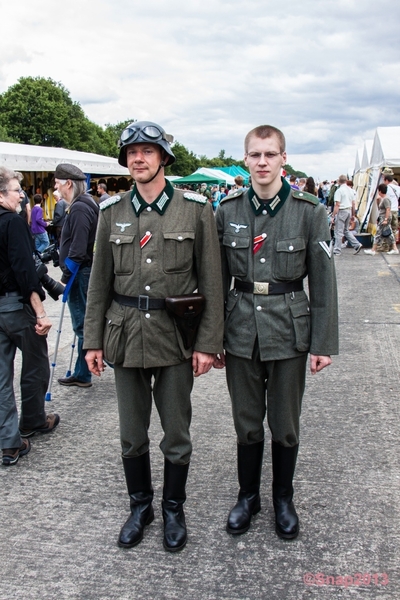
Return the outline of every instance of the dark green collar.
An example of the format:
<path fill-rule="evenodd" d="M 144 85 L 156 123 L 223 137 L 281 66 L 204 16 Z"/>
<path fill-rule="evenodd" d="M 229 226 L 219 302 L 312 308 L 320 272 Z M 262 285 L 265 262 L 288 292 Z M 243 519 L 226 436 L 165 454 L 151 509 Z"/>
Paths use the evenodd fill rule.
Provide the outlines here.
<path fill-rule="evenodd" d="M 136 216 L 139 216 L 141 212 L 150 206 L 153 209 L 157 211 L 160 215 L 164 214 L 172 198 L 174 193 L 174 189 L 171 183 L 166 180 L 166 185 L 161 193 L 154 201 L 149 204 L 143 199 L 137 189 L 136 183 L 131 193 L 131 200 Z"/>
<path fill-rule="evenodd" d="M 290 185 L 285 178 L 281 177 L 282 182 L 282 186 L 275 198 L 268 200 L 259 199 L 255 193 L 252 187 L 249 188 L 248 195 L 249 201 L 254 213 L 257 215 L 263 214 L 261 213 L 266 210 L 271 217 L 275 216 L 284 204 L 288 196 L 291 189 Z"/>

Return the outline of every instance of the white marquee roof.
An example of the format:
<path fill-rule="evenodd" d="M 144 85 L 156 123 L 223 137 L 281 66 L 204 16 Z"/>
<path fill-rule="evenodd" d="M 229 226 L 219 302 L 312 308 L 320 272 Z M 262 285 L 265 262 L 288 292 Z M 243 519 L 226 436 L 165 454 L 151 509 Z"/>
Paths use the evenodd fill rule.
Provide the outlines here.
<path fill-rule="evenodd" d="M 384 166 L 391 167 L 396 167 L 400 166 L 400 126 L 395 127 L 378 127 L 375 134 L 370 163 L 374 167 L 380 167 Z"/>
<path fill-rule="evenodd" d="M 84 173 L 94 175 L 110 175 L 129 176 L 129 170 L 119 165 L 117 159 L 96 154 L 77 151 L 60 148 L 47 147 L 0 142 L 0 165 L 7 167 L 13 170 L 24 172 L 38 171 L 41 172 L 54 172 L 58 163 L 70 163 L 80 168 Z"/>

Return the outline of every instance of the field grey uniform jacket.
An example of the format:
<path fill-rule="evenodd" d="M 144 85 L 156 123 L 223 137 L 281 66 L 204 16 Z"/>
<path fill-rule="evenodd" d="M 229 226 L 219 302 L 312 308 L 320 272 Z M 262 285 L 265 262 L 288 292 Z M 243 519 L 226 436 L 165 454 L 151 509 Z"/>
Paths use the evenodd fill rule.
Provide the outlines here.
<path fill-rule="evenodd" d="M 96 239 L 95 254 L 89 287 L 84 330 L 84 349 L 103 349 L 106 360 L 127 367 L 149 368 L 178 364 L 192 355 L 192 349 L 185 350 L 174 322 L 164 309 L 144 311 L 112 301 L 113 291 L 126 296 L 146 295 L 153 299 L 193 293 L 196 289 L 206 297 L 206 304 L 198 332 L 194 350 L 207 353 L 218 353 L 222 351 L 223 328 L 223 301 L 219 247 L 213 211 L 206 198 L 198 194 L 175 190 L 168 181 L 161 195 L 150 205 L 141 198 L 136 188 L 120 196 L 113 196 L 100 205 L 101 211 Z M 150 234 L 150 239 L 141 247 L 140 241 Z"/>
<path fill-rule="evenodd" d="M 315 196 L 299 191 L 292 190 L 286 180 L 282 179 L 282 187 L 275 199 L 265 204 L 259 200 L 252 189 L 225 197 L 217 210 L 216 217 L 221 252 L 224 290 L 226 304 L 224 348 L 230 353 L 240 357 L 251 359 L 255 342 L 258 337 L 261 360 L 266 361 L 292 358 L 307 352 L 317 355 L 330 355 L 338 353 L 338 313 L 336 280 L 331 241 L 326 211 Z M 230 289 L 232 277 L 249 282 L 291 282 L 308 277 L 309 299 L 304 291 L 274 295 L 261 295 Z M 254 237 L 267 234 L 257 252 L 253 254 Z"/>

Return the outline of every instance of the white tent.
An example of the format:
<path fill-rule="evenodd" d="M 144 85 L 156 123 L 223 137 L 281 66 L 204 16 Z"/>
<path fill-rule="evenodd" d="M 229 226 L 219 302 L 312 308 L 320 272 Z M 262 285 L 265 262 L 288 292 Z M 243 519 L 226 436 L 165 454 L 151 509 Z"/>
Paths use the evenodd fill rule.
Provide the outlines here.
<path fill-rule="evenodd" d="M 364 145 L 362 158 L 361 163 L 361 168 L 362 170 L 366 170 L 370 166 L 370 162 L 373 144 L 373 139 L 368 139 L 370 140 L 365 140 Z"/>
<path fill-rule="evenodd" d="M 395 127 L 378 127 L 376 131 L 372 150 L 370 164 L 372 168 L 377 168 L 390 167 L 395 169 L 400 167 L 400 126 Z"/>
<path fill-rule="evenodd" d="M 197 169 L 196 173 L 200 173 L 204 175 L 207 175 L 214 178 L 216 177 L 225 181 L 227 185 L 233 185 L 235 184 L 234 177 L 223 171 L 217 170 L 219 169 L 212 169 L 203 167 L 198 169 Z"/>
<path fill-rule="evenodd" d="M 383 167 L 391 167 L 395 173 L 400 174 L 400 127 L 378 127 L 376 130 L 366 170 L 368 177 L 368 198 L 364 206 L 364 201 L 360 207 L 360 214 L 364 228 L 368 227 L 369 231 L 374 232 L 376 220 L 377 212 L 376 206 L 373 202 L 376 196 L 377 188 L 381 180 L 381 175 Z M 362 169 L 365 163 L 363 156 L 363 160 Z"/>
<path fill-rule="evenodd" d="M 354 175 L 355 175 L 359 172 L 361 168 L 361 164 L 362 158 L 363 148 L 359 148 L 356 153 L 356 156 L 354 170 Z"/>
<path fill-rule="evenodd" d="M 354 179 L 354 188 L 356 192 L 356 204 L 359 216 L 364 214 L 366 209 L 368 197 L 369 183 L 369 175 L 368 168 L 370 164 L 370 159 L 374 140 L 370 139 L 364 141 L 363 147 L 358 150 L 359 162 L 360 164 L 358 174 Z"/>
<path fill-rule="evenodd" d="M 60 148 L 47 147 L 0 142 L 0 164 L 13 170 L 24 172 L 54 172 L 58 164 L 63 162 L 72 164 L 80 168 L 84 173 L 92 175 L 110 175 L 129 176 L 129 170 L 119 165 L 117 159 L 91 153 L 82 152 Z"/>

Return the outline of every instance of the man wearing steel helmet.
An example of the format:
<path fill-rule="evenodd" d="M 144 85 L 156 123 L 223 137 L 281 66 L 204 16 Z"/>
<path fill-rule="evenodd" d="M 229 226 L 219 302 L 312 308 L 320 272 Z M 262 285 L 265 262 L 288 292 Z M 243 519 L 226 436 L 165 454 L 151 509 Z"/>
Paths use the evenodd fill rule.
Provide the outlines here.
<path fill-rule="evenodd" d="M 223 305 L 218 242 L 212 208 L 202 195 L 174 189 L 164 177 L 164 167 L 176 160 L 169 145 L 172 140 L 159 125 L 151 122 L 137 122 L 130 125 L 121 133 L 119 163 L 128 168 L 135 182 L 132 191 L 107 199 L 102 205 L 96 242 L 96 252 L 89 289 L 85 328 L 86 358 L 91 372 L 99 376 L 104 369 L 104 359 L 113 363 L 118 401 L 123 465 L 130 500 L 131 514 L 121 530 L 117 544 L 123 547 L 133 547 L 142 540 L 144 528 L 154 519 L 148 432 L 153 395 L 164 432 L 160 446 L 164 456 L 164 482 L 162 508 L 164 523 L 164 549 L 174 552 L 185 547 L 187 537 L 183 507 L 186 497 L 185 489 L 192 447 L 189 432 L 191 413 L 190 395 L 194 376 L 199 376 L 211 368 L 215 355 L 222 349 Z M 195 343 L 188 347 L 175 321 L 166 311 L 166 298 L 192 294 L 196 290 L 205 296 L 206 300 Z"/>

